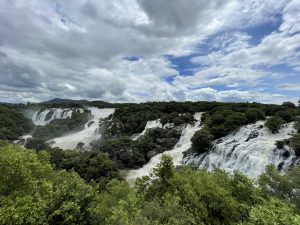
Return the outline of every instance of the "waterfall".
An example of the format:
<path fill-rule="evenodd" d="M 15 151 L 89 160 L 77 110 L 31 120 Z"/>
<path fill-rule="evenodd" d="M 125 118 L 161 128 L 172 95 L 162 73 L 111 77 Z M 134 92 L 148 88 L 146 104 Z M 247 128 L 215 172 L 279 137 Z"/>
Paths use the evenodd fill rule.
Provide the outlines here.
<path fill-rule="evenodd" d="M 92 118 L 85 124 L 85 125 L 84 129 L 78 132 L 61 137 L 53 139 L 54 143 L 54 144 L 51 145 L 54 147 L 58 147 L 64 149 L 75 149 L 78 143 L 80 142 L 84 143 L 84 148 L 88 147 L 89 143 L 100 138 L 101 136 L 98 131 L 99 127 L 99 120 L 102 119 L 109 117 L 110 115 L 114 113 L 115 109 L 109 108 L 100 109 L 95 107 L 91 107 L 87 109 L 91 111 Z"/>
<path fill-rule="evenodd" d="M 55 119 L 60 119 L 71 118 L 73 110 L 74 109 L 66 108 L 49 108 L 51 109 L 40 110 L 35 112 L 32 118 L 33 123 L 36 125 L 41 125 L 41 126 L 45 125 L 51 121 Z"/>
<path fill-rule="evenodd" d="M 151 121 L 149 121 L 147 122 L 145 127 L 143 131 L 139 134 L 132 138 L 132 140 L 136 140 L 143 136 L 144 135 L 145 135 L 148 129 L 157 128 L 162 128 L 166 129 L 174 127 L 174 124 L 172 123 L 167 123 L 164 125 L 163 126 L 159 119 Z"/>
<path fill-rule="evenodd" d="M 157 120 L 149 121 L 147 123 L 143 131 L 141 131 L 143 132 L 139 134 L 133 138 L 132 139 L 132 140 L 136 140 L 142 136 L 146 134 L 144 133 L 146 133 L 148 129 L 155 128 L 162 128 L 163 126 L 158 118 Z"/>
<path fill-rule="evenodd" d="M 264 125 L 264 121 L 258 121 L 256 123 L 244 126 L 237 131 L 230 134 L 213 142 L 213 146 L 209 152 L 200 155 L 190 154 L 183 159 L 183 164 L 191 164 L 199 168 L 205 168 L 212 170 L 215 166 L 230 172 L 237 170 L 242 172 L 253 178 L 255 178 L 265 171 L 266 165 L 273 164 L 280 169 L 288 168 L 295 162 L 296 158 L 293 150 L 286 146 L 285 149 L 278 149 L 275 144 L 278 141 L 289 138 L 295 131 L 293 127 L 293 123 L 286 124 L 278 133 L 272 134 Z"/>
<path fill-rule="evenodd" d="M 181 136 L 178 142 L 174 147 L 172 150 L 157 155 L 151 158 L 151 160 L 141 168 L 140 169 L 132 170 L 128 171 L 126 178 L 129 182 L 134 182 L 136 178 L 148 175 L 152 172 L 153 168 L 160 162 L 161 155 L 164 154 L 170 155 L 173 159 L 173 162 L 175 166 L 181 165 L 182 160 L 183 156 L 183 152 L 187 150 L 191 147 L 191 138 L 194 134 L 194 133 L 200 129 L 201 129 L 200 122 L 201 124 L 201 117 L 202 113 L 195 113 L 194 117 L 196 121 L 194 125 L 187 124 L 182 132 Z"/>

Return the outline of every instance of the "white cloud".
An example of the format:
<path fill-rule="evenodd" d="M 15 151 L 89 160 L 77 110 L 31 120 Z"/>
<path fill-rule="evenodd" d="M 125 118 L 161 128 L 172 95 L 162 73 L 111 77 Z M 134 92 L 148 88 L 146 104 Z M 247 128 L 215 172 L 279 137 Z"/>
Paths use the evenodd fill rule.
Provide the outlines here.
<path fill-rule="evenodd" d="M 189 92 L 188 97 L 187 95 L 188 100 L 196 101 L 200 99 L 205 100 L 211 101 L 234 102 L 238 101 L 241 102 L 253 102 L 270 103 L 274 103 L 279 104 L 285 101 L 291 101 L 296 103 L 297 102 L 297 98 L 293 97 L 292 99 L 291 97 L 279 94 L 275 94 L 258 91 L 250 91 L 234 90 L 230 90 L 220 91 L 210 88 L 202 88 L 200 89 L 194 90 Z"/>
<path fill-rule="evenodd" d="M 218 49 L 206 55 L 192 58 L 192 62 L 205 66 L 191 77 L 178 77 L 175 82 L 178 85 L 185 85 L 189 87 L 213 85 L 225 85 L 229 87 L 236 86 L 249 86 L 259 84 L 263 78 L 279 77 L 278 73 L 270 72 L 269 67 L 277 65 L 285 65 L 295 71 L 299 71 L 299 66 L 300 56 L 299 52 L 300 44 L 300 33 L 295 32 L 300 21 L 299 16 L 294 13 L 300 11 L 300 5 L 299 1 L 291 1 L 283 11 L 283 21 L 278 31 L 276 31 L 264 37 L 258 45 L 251 44 L 251 37 L 245 33 L 238 32 L 233 34 L 225 33 L 223 36 L 216 38 L 214 45 Z M 280 76 L 289 76 L 289 73 L 284 73 Z M 294 76 L 293 72 L 291 75 Z"/>
<path fill-rule="evenodd" d="M 228 1 L 218 0 L 212 1 L 198 0 L 122 0 L 108 1 L 86 0 L 71 1 L 25 0 L 0 1 L 0 101 L 27 101 L 46 100 L 53 97 L 100 99 L 111 101 L 183 100 L 191 98 L 197 100 L 191 88 L 197 88 L 202 92 L 211 85 L 224 84 L 234 89 L 242 85 L 253 86 L 263 77 L 273 75 L 266 71 L 256 69 L 257 65 L 271 66 L 283 62 L 296 69 L 300 69 L 299 56 L 296 50 L 299 46 L 297 7 L 299 7 L 299 1 L 274 0 L 236 0 Z M 227 36 L 218 37 L 214 47 L 222 50 L 194 59 L 195 63 L 205 64 L 205 67 L 189 77 L 182 77 L 174 66 L 163 55 L 181 56 L 199 52 L 198 45 L 217 33 L 226 31 Z M 283 21 L 279 31 L 269 35 L 257 47 L 250 44 L 251 37 L 245 33 L 245 29 L 274 20 L 276 14 L 283 12 Z M 139 56 L 137 61 L 124 60 L 124 57 Z M 171 84 L 164 80 L 169 77 L 174 77 L 175 81 Z M 217 95 L 209 95 L 202 95 L 223 99 Z M 233 29 L 242 31 L 232 34 Z M 243 95 L 237 95 L 243 100 Z"/>
<path fill-rule="evenodd" d="M 283 84 L 278 86 L 279 89 L 291 91 L 300 91 L 300 83 L 285 83 Z"/>

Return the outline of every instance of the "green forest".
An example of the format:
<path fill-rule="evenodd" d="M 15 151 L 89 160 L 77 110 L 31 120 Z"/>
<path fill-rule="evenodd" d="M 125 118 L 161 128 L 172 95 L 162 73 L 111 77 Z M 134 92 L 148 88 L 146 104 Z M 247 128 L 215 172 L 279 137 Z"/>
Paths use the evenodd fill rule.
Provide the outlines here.
<path fill-rule="evenodd" d="M 102 155 L 86 156 L 70 152 L 57 152 L 54 156 L 44 151 L 37 153 L 33 150 L 25 150 L 15 145 L 1 142 L 0 153 L 0 224 L 6 225 L 27 224 L 110 224 L 114 225 L 177 224 L 222 224 L 259 225 L 263 224 L 272 225 L 277 224 L 296 225 L 300 224 L 300 189 L 300 167 L 295 167 L 282 176 L 271 165 L 256 183 L 239 173 L 229 174 L 217 169 L 212 172 L 204 170 L 197 171 L 187 167 L 176 170 L 170 157 L 164 156 L 155 169 L 152 177 L 145 177 L 138 179 L 134 188 L 121 179 L 113 163 Z"/>

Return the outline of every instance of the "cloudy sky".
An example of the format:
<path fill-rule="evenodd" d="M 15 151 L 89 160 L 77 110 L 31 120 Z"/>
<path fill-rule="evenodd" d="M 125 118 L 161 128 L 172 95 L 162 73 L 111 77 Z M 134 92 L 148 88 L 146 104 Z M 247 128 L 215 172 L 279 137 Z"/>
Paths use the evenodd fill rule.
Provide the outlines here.
<path fill-rule="evenodd" d="M 252 101 L 270 103 L 280 103 L 287 100 L 296 102 L 300 97 L 300 0 L 143 0 L 0 0 L 0 101 L 11 102 L 43 101 L 56 97 L 78 99 L 98 99 L 114 102 L 130 102 L 184 100 L 235 101 Z"/>

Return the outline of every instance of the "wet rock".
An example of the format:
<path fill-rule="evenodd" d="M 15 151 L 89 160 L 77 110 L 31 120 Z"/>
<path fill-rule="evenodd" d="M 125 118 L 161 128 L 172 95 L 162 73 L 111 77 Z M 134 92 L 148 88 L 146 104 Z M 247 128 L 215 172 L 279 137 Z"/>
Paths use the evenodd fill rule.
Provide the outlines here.
<path fill-rule="evenodd" d="M 255 132 L 252 132 L 245 141 L 246 142 L 247 142 L 252 139 L 256 138 L 260 135 L 259 134 L 256 130 Z"/>
<path fill-rule="evenodd" d="M 278 164 L 277 169 L 280 171 L 283 169 L 284 163 L 285 162 L 282 162 Z"/>
<path fill-rule="evenodd" d="M 90 121 L 87 125 L 89 128 L 93 123 L 94 125 L 94 121 Z"/>
<path fill-rule="evenodd" d="M 284 151 L 283 156 L 284 158 L 288 158 L 292 155 L 291 154 L 287 149 L 286 151 Z"/>
<path fill-rule="evenodd" d="M 221 138 L 217 140 L 216 143 L 217 144 L 219 144 L 223 142 L 223 139 Z"/>

